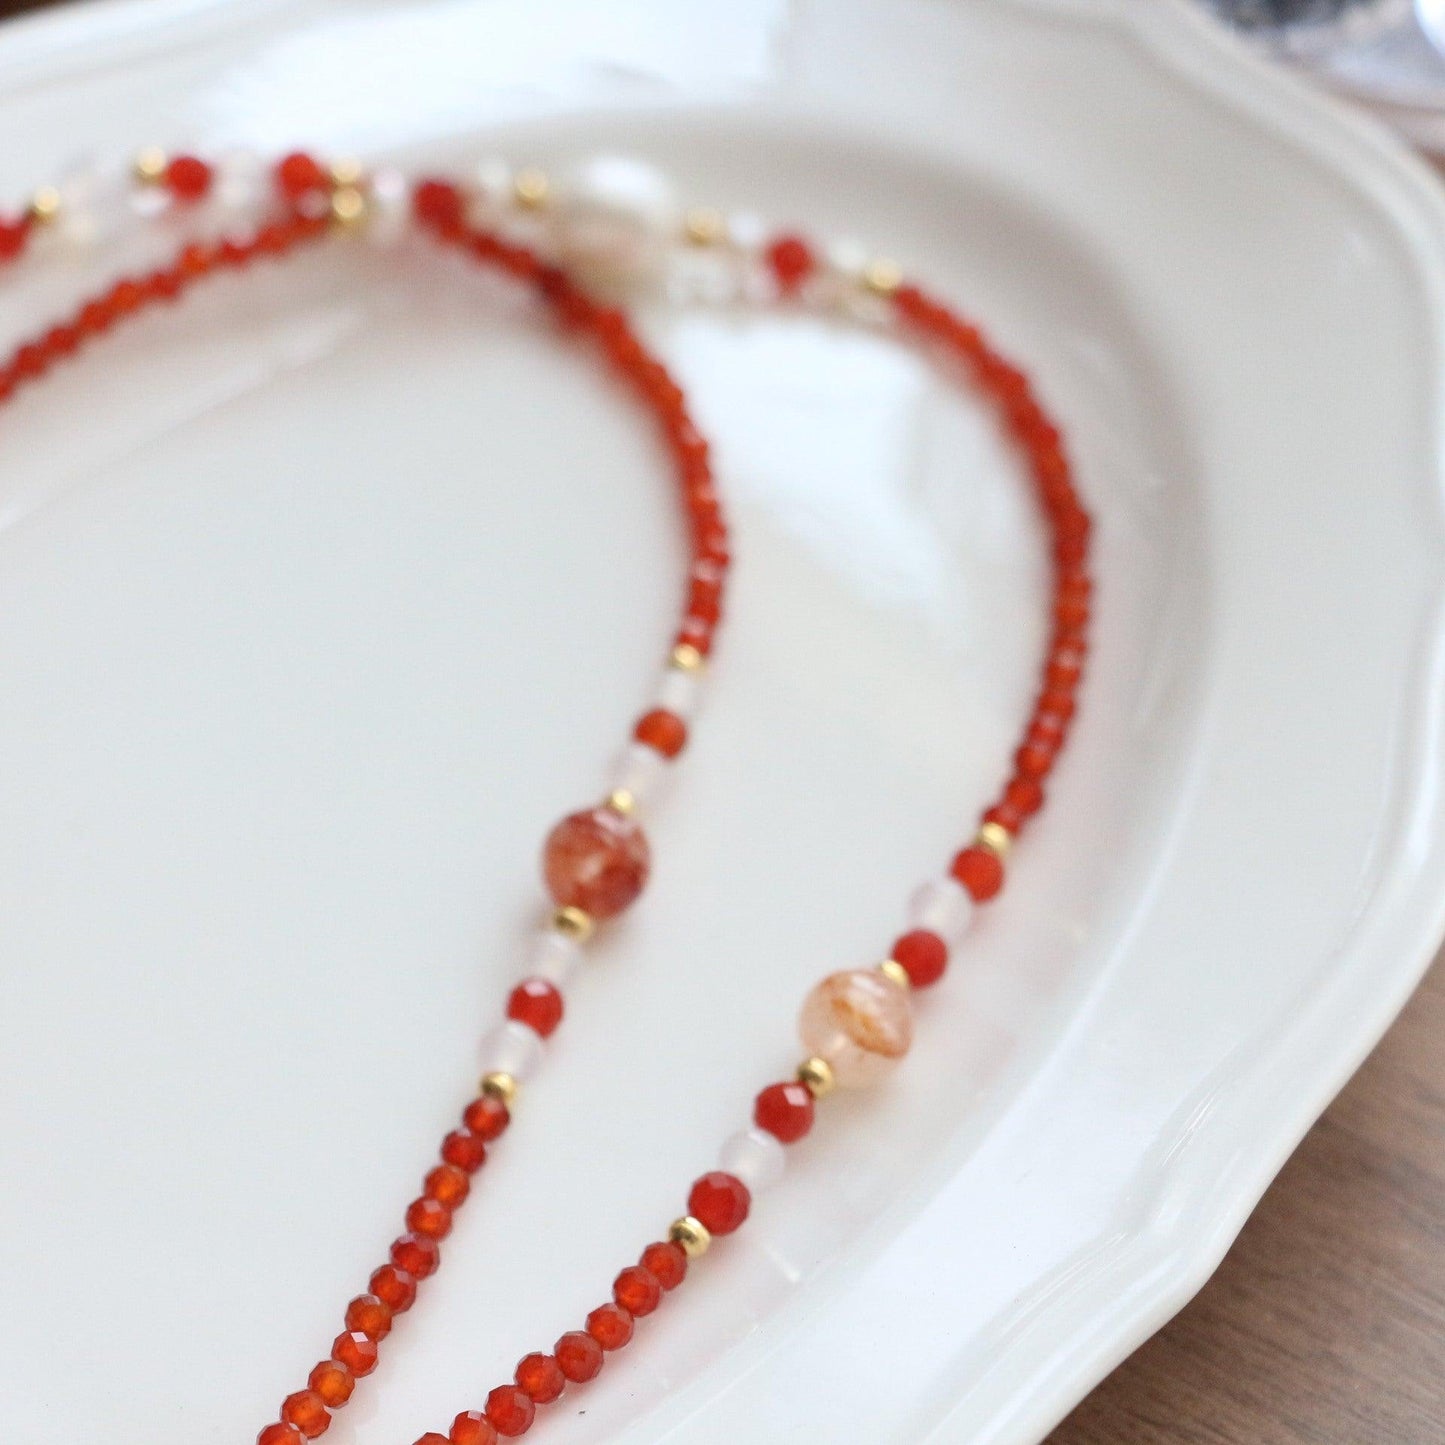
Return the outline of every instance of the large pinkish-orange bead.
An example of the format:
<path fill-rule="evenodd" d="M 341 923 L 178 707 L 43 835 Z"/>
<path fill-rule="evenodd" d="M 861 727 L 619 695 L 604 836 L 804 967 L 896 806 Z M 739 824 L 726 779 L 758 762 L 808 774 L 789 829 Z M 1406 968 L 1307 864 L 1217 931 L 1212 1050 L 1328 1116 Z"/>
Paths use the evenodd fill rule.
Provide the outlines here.
<path fill-rule="evenodd" d="M 877 970 L 852 970 L 834 973 L 817 984 L 804 1001 L 798 1028 L 806 1050 L 828 1062 L 840 1087 L 859 1087 L 875 1081 L 908 1052 L 912 1041 L 911 1006 L 905 989 Z"/>
<path fill-rule="evenodd" d="M 635 821 L 610 808 L 604 807 L 572 814 L 557 824 L 547 839 L 544 852 L 544 879 L 553 898 L 560 907 L 575 907 L 600 920 L 620 914 L 638 897 L 646 883 L 650 866 L 650 851 L 645 835 Z"/>

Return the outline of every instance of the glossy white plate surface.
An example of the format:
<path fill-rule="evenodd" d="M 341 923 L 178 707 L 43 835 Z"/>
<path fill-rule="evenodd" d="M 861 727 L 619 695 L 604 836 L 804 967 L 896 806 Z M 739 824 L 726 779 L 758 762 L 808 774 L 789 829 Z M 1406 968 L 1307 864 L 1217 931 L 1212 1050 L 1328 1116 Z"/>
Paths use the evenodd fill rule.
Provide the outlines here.
<path fill-rule="evenodd" d="M 1086 1388 L 1200 1286 L 1280 1162 L 1406 998 L 1441 929 L 1441 291 L 1445 211 L 1420 171 L 1378 135 L 1231 50 L 1162 0 L 545 5 L 513 0 L 329 4 L 111 4 L 0 30 L 0 193 L 15 197 L 85 157 L 118 162 L 145 141 L 566 163 L 600 148 L 654 157 L 691 197 L 868 239 L 974 311 L 1031 370 L 1065 424 L 1099 521 L 1097 653 L 1075 742 L 1003 900 L 926 1004 L 914 1057 L 892 1087 L 832 1106 L 781 1186 L 601 1380 L 552 1412 L 538 1442 L 1035 1442 Z M 536 913 L 536 844 L 553 817 L 594 795 L 665 643 L 681 551 L 659 456 L 628 402 L 487 290 L 420 249 L 399 259 L 335 252 L 214 288 L 109 340 L 0 418 L 0 1390 L 7 1438 L 33 1445 L 245 1445 L 328 1347 L 452 1117 Z M 695 745 L 654 825 L 655 884 L 571 994 L 569 1018 L 425 1292 L 327 1445 L 398 1445 L 446 1422 L 602 1299 L 616 1270 L 667 1222 L 761 1085 L 795 1060 L 795 1005 L 817 975 L 878 956 L 914 883 L 943 864 L 1006 763 L 1042 642 L 1039 539 L 1014 467 L 979 410 L 885 340 L 808 321 L 648 313 L 713 432 L 739 523 L 736 602 Z M 0 331 L 16 337 L 107 271 L 99 261 L 17 271 L 0 292 Z"/>

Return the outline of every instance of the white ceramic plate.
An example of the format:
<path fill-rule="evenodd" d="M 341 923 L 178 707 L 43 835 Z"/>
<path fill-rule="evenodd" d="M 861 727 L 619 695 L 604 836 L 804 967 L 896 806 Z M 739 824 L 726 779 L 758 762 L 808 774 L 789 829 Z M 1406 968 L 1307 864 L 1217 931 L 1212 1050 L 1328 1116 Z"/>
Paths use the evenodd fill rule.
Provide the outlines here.
<path fill-rule="evenodd" d="M 147 140 L 469 156 L 492 150 L 551 164 L 604 147 L 658 158 L 692 196 L 865 237 L 960 299 L 1030 367 L 1067 425 L 1100 524 L 1098 649 L 1084 716 L 1045 820 L 1018 853 L 1012 888 L 929 1006 L 913 1061 L 893 1088 L 831 1108 L 784 1184 L 639 1343 L 545 1427 L 557 1442 L 1030 1442 L 1202 1283 L 1280 1162 L 1402 1004 L 1441 929 L 1441 293 L 1445 209 L 1420 171 L 1382 137 L 1239 54 L 1162 0 L 675 4 L 289 3 L 115 5 L 74 9 L 0 32 L 0 192 L 15 196 L 86 154 L 118 160 Z M 642 423 L 586 369 L 427 257 L 307 261 L 150 318 L 7 411 L 0 434 L 0 1140 L 0 1387 L 8 1437 L 32 1445 L 245 1443 L 326 1349 L 455 1109 L 535 908 L 534 847 L 551 819 L 599 789 L 608 748 L 646 692 L 674 593 L 678 540 Z M 697 745 L 653 833 L 660 863 L 648 900 L 574 992 L 569 1023 L 427 1291 L 327 1444 L 413 1441 L 582 1318 L 795 1048 L 790 1019 L 810 981 L 885 944 L 909 887 L 943 862 L 1003 764 L 1040 646 L 1038 538 L 1009 461 L 974 407 L 882 341 L 803 322 L 650 317 L 714 431 L 741 522 L 736 606 Z M 14 336 L 104 268 L 18 274 L 0 294 L 0 330 Z"/>

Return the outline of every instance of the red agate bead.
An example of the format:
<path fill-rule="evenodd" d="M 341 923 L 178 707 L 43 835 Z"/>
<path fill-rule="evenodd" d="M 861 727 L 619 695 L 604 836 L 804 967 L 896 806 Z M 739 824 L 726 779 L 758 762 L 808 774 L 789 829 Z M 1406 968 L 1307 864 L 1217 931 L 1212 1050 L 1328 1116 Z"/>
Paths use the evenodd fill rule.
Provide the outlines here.
<path fill-rule="evenodd" d="M 338 1336 L 333 1344 L 332 1357 L 341 1363 L 357 1378 L 369 1375 L 375 1368 L 378 1358 L 378 1350 L 376 1342 L 368 1336 L 358 1331 L 351 1330 Z"/>
<path fill-rule="evenodd" d="M 762 1090 L 755 1101 L 754 1121 L 758 1126 L 784 1143 L 793 1143 L 805 1136 L 811 1129 L 814 1119 L 814 1097 L 808 1088 L 800 1082 L 790 1081 L 773 1084 Z"/>
<path fill-rule="evenodd" d="M 673 1290 L 684 1281 L 687 1271 L 687 1255 L 681 1246 L 671 1241 L 649 1244 L 643 1252 L 640 1262 L 643 1268 L 651 1273 L 663 1290 Z"/>
<path fill-rule="evenodd" d="M 634 1317 L 643 1317 L 655 1311 L 662 1298 L 662 1286 L 649 1270 L 641 1266 L 629 1266 L 620 1272 L 614 1283 L 613 1292 L 615 1302 Z"/>
<path fill-rule="evenodd" d="M 528 1026 L 543 1038 L 549 1037 L 561 1022 L 564 1010 L 562 995 L 552 983 L 542 978 L 530 978 L 524 980 L 515 987 L 509 999 L 507 1010 L 508 1017 Z"/>
<path fill-rule="evenodd" d="M 1004 879 L 1004 869 L 1001 861 L 991 850 L 977 846 L 971 846 L 962 850 L 954 860 L 951 871 L 955 879 L 964 886 L 976 901 L 985 901 L 995 896 L 1001 890 Z"/>
<path fill-rule="evenodd" d="M 774 276 L 781 292 L 786 295 L 795 294 L 816 268 L 811 248 L 801 236 L 789 234 L 777 237 L 769 246 L 765 254 L 766 261 Z"/>
<path fill-rule="evenodd" d="M 328 1429 L 331 1423 L 331 1416 L 320 1396 L 313 1390 L 307 1389 L 292 1393 L 283 1403 L 281 1414 L 283 1421 L 294 1426 L 308 1439 L 321 1435 Z"/>
<path fill-rule="evenodd" d="M 199 201 L 205 197 L 211 188 L 213 173 L 211 166 L 195 156 L 183 154 L 171 159 L 165 170 L 165 185 L 178 200 L 189 202 Z"/>
<path fill-rule="evenodd" d="M 688 1203 L 689 1213 L 701 1222 L 711 1234 L 720 1236 L 732 1233 L 742 1225 L 749 1213 L 751 1197 L 746 1185 L 735 1176 L 722 1171 L 713 1171 L 699 1178 L 692 1187 Z"/>
<path fill-rule="evenodd" d="M 327 1360 L 316 1364 L 308 1379 L 308 1385 L 327 1406 L 336 1407 L 344 1405 L 349 1399 L 355 1388 L 355 1377 L 344 1365 L 334 1360 Z"/>
<path fill-rule="evenodd" d="M 906 972 L 912 985 L 921 988 L 936 983 L 942 976 L 948 963 L 948 949 L 943 939 L 930 930 L 921 929 L 908 932 L 895 941 L 890 955 Z"/>
<path fill-rule="evenodd" d="M 304 1445 L 304 1436 L 294 1425 L 282 1422 L 269 1425 L 261 1430 L 257 1438 L 257 1445 Z"/>
<path fill-rule="evenodd" d="M 549 1355 L 538 1352 L 525 1356 L 519 1363 L 515 1373 L 516 1384 L 536 1403 L 545 1404 L 554 1401 L 562 1394 L 566 1383 L 566 1378 L 556 1359 Z"/>
<path fill-rule="evenodd" d="M 599 1373 L 603 1364 L 603 1348 L 588 1332 L 572 1331 L 561 1336 L 554 1346 L 554 1354 L 559 1366 L 569 1380 L 578 1383 L 589 1381 Z"/>
<path fill-rule="evenodd" d="M 459 1414 L 452 1423 L 449 1439 L 449 1445 L 496 1445 L 498 1437 L 495 1429 L 482 1413 L 474 1411 L 467 1411 Z"/>
<path fill-rule="evenodd" d="M 586 1321 L 587 1332 L 604 1351 L 612 1351 L 624 1347 L 631 1339 L 633 1332 L 633 1318 L 626 1309 L 614 1303 L 598 1307 L 589 1314 Z"/>
<path fill-rule="evenodd" d="M 634 731 L 635 740 L 653 749 L 665 757 L 674 758 L 683 750 L 687 739 L 687 727 L 682 718 L 670 711 L 663 709 L 654 709 L 639 719 Z"/>
<path fill-rule="evenodd" d="M 511 1437 L 522 1435 L 529 1429 L 535 1416 L 535 1403 L 522 1389 L 515 1385 L 503 1385 L 492 1390 L 487 1397 L 486 1415 L 500 1436 Z"/>

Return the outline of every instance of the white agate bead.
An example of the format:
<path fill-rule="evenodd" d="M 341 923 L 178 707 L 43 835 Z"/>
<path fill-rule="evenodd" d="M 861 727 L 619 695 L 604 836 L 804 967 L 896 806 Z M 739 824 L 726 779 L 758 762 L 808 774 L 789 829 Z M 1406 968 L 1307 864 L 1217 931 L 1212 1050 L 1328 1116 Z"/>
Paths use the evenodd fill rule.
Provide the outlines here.
<path fill-rule="evenodd" d="M 741 1180 L 753 1195 L 775 1183 L 782 1177 L 785 1164 L 785 1147 L 775 1136 L 756 1128 L 750 1128 L 733 1135 L 723 1144 L 719 1156 L 719 1169 Z"/>
<path fill-rule="evenodd" d="M 232 150 L 220 157 L 217 163 L 212 199 L 218 212 L 228 217 L 244 217 L 259 212 L 270 195 L 271 177 L 266 161 L 257 153 L 247 150 Z"/>
<path fill-rule="evenodd" d="M 507 1020 L 485 1037 L 482 1047 L 483 1069 L 485 1073 L 505 1073 L 518 1082 L 523 1082 L 536 1071 L 543 1058 L 543 1040 L 533 1029 L 515 1020 Z"/>
<path fill-rule="evenodd" d="M 530 966 L 532 975 L 544 979 L 560 989 L 565 988 L 582 961 L 582 949 L 577 939 L 550 927 L 539 932 L 533 947 Z"/>
<path fill-rule="evenodd" d="M 908 915 L 912 928 L 928 930 L 936 934 L 951 948 L 961 940 L 970 926 L 975 910 L 974 901 L 965 888 L 951 878 L 945 877 L 931 880 L 918 887 L 910 901 Z"/>
<path fill-rule="evenodd" d="M 669 666 L 664 672 L 657 694 L 657 707 L 674 713 L 685 720 L 690 720 L 696 706 L 700 680 L 697 672 Z"/>
<path fill-rule="evenodd" d="M 642 803 L 654 795 L 669 761 L 655 749 L 643 744 L 634 742 L 627 745 L 613 774 L 612 791 L 627 792 L 636 803 Z"/>
<path fill-rule="evenodd" d="M 615 275 L 636 276 L 655 269 L 679 227 L 679 211 L 669 182 L 657 169 L 628 157 L 600 156 L 585 163 L 561 181 L 556 212 L 557 238 L 564 256 Z"/>
<path fill-rule="evenodd" d="M 411 198 L 407 179 L 401 172 L 389 168 L 378 170 L 369 180 L 366 231 L 367 239 L 376 246 L 386 248 L 396 245 L 406 233 L 409 226 Z"/>

